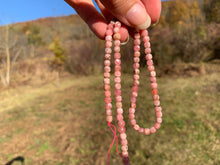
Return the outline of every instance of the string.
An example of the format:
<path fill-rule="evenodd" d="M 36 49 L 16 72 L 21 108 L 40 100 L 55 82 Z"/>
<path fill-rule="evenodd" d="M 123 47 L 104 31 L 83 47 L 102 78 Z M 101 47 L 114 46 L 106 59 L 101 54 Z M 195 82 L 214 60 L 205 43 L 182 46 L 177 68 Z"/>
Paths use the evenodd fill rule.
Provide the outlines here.
<path fill-rule="evenodd" d="M 121 154 L 118 150 L 118 138 L 116 132 L 116 127 L 112 124 L 109 122 L 107 122 L 109 127 L 113 133 L 114 134 L 114 138 L 110 146 L 108 151 L 107 164 L 109 165 L 109 161 L 110 151 L 115 141 L 116 138 L 117 144 L 116 151 L 117 151 L 121 158 L 123 158 Z M 114 130 L 111 128 L 114 127 Z"/>

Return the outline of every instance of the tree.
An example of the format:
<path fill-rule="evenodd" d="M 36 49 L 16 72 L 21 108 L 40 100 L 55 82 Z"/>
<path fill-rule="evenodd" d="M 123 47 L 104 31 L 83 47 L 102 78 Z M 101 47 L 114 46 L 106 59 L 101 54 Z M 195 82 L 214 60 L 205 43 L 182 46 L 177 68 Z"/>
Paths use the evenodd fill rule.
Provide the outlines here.
<path fill-rule="evenodd" d="M 14 35 L 10 35 L 10 31 L 11 29 L 9 25 L 5 25 L 7 26 L 1 27 L 1 34 L 5 34 L 6 35 L 1 38 L 0 39 L 0 58 L 1 62 L 0 71 L 0 77 L 2 82 L 4 86 L 9 86 L 10 84 L 11 75 L 12 67 L 16 61 L 21 52 L 22 48 L 23 47 L 17 46 L 18 36 Z"/>

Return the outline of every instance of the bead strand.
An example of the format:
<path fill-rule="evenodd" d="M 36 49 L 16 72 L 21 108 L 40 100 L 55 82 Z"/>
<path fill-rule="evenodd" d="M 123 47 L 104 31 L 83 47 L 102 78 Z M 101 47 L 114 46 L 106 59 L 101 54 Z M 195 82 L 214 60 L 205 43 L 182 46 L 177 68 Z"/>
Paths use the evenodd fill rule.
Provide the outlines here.
<path fill-rule="evenodd" d="M 114 80 L 115 84 L 115 95 L 117 114 L 118 126 L 119 126 L 118 130 L 120 134 L 121 149 L 122 151 L 123 160 L 125 164 L 129 164 L 128 155 L 127 137 L 126 135 L 125 122 L 123 119 L 123 109 L 122 105 L 121 86 L 121 62 L 120 45 L 120 41 L 121 35 L 120 37 L 119 29 L 121 28 L 121 24 L 120 22 L 116 22 L 113 30 L 114 32 L 113 38 L 114 40 L 114 49 L 115 67 L 115 76 Z"/>
<path fill-rule="evenodd" d="M 112 114 L 111 92 L 110 87 L 110 75 L 111 67 L 110 69 L 111 61 L 111 55 L 112 51 L 111 46 L 112 48 L 112 44 L 113 26 L 115 26 L 111 23 L 112 24 L 109 24 L 106 31 L 105 43 L 106 49 L 105 47 L 105 52 L 104 69 L 104 82 L 105 100 L 106 117 L 106 121 L 110 123 L 111 123 L 113 119 Z"/>
<path fill-rule="evenodd" d="M 151 133 L 155 133 L 157 129 L 159 129 L 162 122 L 162 109 L 160 106 L 159 96 L 158 93 L 156 79 L 156 75 L 155 68 L 153 64 L 152 56 L 150 46 L 150 39 L 148 35 L 148 30 L 144 30 L 140 32 L 143 39 L 145 50 L 146 57 L 145 55 L 145 57 L 147 61 L 148 70 L 150 74 L 152 93 L 155 109 L 157 118 L 154 126 L 150 128 L 143 128 L 139 126 L 136 122 L 135 117 L 136 99 L 138 95 L 139 77 L 140 72 L 139 68 L 139 64 L 140 58 L 139 60 L 140 54 L 140 33 L 135 33 L 134 38 L 134 62 L 133 66 L 134 72 L 133 83 L 131 99 L 131 105 L 129 111 L 129 115 L 130 123 L 136 131 L 137 131 L 142 134 L 148 135 Z"/>

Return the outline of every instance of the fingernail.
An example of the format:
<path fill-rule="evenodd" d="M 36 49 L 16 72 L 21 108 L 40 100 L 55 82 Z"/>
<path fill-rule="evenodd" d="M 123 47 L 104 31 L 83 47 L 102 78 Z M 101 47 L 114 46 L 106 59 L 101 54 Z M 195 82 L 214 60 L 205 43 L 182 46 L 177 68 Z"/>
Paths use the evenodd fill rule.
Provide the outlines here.
<path fill-rule="evenodd" d="M 151 19 L 149 15 L 147 13 L 145 8 L 138 3 L 136 4 L 127 12 L 126 17 L 127 21 L 132 25 L 136 27 L 135 28 L 140 30 L 145 29 L 147 29 L 151 24 Z"/>

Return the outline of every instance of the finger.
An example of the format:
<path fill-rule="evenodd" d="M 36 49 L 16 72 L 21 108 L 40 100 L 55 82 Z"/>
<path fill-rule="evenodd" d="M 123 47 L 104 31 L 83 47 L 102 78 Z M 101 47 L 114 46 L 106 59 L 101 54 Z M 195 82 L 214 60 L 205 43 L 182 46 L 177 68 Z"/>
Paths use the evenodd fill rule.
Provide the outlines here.
<path fill-rule="evenodd" d="M 151 18 L 151 23 L 156 23 L 159 19 L 161 12 L 161 0 L 141 0 L 145 7 L 147 11 L 147 12 Z"/>
<path fill-rule="evenodd" d="M 105 7 L 100 1 L 101 0 L 96 0 L 96 2 L 99 8 L 106 19 L 108 23 L 109 22 L 111 21 L 115 18 L 114 17 Z M 120 28 L 119 32 L 121 35 L 121 42 L 123 42 L 127 40 L 129 33 L 128 35 L 128 31 L 127 27 L 122 24 L 121 28 Z"/>
<path fill-rule="evenodd" d="M 105 37 L 105 33 L 107 26 L 107 24 L 105 20 L 101 15 L 96 9 L 93 3 L 92 4 L 92 0 L 65 0 L 69 5 L 73 7 L 83 20 L 87 23 L 90 28 L 100 39 L 104 39 Z"/>
<path fill-rule="evenodd" d="M 150 17 L 146 11 L 145 7 L 143 4 L 140 0 L 100 0 L 103 5 L 110 11 L 111 11 L 112 15 L 113 15 L 125 24 L 131 27 L 133 27 L 139 29 L 145 29 L 149 27 L 151 23 L 151 21 Z"/>

